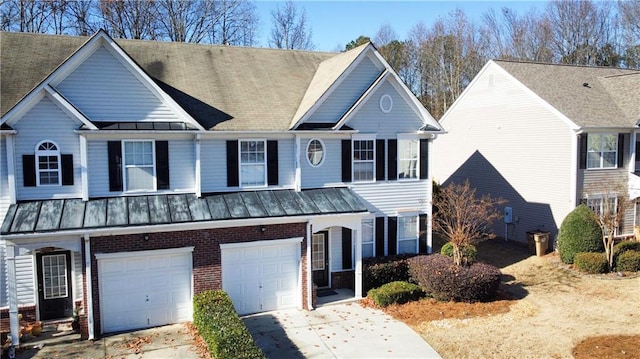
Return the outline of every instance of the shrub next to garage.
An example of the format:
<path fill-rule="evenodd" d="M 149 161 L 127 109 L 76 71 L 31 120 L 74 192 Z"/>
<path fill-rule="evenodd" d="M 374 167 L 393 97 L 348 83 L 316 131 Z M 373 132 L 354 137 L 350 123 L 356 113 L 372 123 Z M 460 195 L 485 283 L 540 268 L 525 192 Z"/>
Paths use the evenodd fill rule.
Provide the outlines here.
<path fill-rule="evenodd" d="M 501 272 L 497 267 L 479 262 L 466 266 L 457 266 L 451 258 L 439 254 L 415 256 L 409 260 L 409 272 L 412 281 L 420 285 L 427 294 L 441 301 L 461 301 L 468 302 L 485 301 L 494 298 L 500 282 Z"/>
<path fill-rule="evenodd" d="M 395 255 L 384 257 L 372 257 L 363 259 L 363 292 L 366 293 L 373 288 L 377 288 L 387 283 L 398 281 L 409 281 L 408 264 L 407 260 L 415 255 L 401 254 L 403 255 Z"/>
<path fill-rule="evenodd" d="M 265 358 L 264 353 L 258 348 L 243 322 L 239 318 L 227 293 L 221 290 L 209 290 L 195 295 L 193 313 L 194 323 L 199 333 L 207 344 L 212 357 L 221 359 L 226 358 L 232 359 L 239 358 Z"/>
<path fill-rule="evenodd" d="M 402 281 L 396 281 L 382 285 L 377 288 L 372 289 L 369 291 L 367 296 L 373 300 L 376 305 L 383 307 L 385 307 L 395 303 L 402 304 L 406 303 L 410 301 L 414 301 L 424 296 L 424 293 L 418 285 Z"/>

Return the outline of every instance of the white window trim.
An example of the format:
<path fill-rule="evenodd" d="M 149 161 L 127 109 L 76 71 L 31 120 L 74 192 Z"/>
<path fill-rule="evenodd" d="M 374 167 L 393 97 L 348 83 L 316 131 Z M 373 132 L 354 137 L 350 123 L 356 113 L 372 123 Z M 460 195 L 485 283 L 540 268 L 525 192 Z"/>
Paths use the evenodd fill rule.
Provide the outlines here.
<path fill-rule="evenodd" d="M 415 240 L 415 253 L 419 253 L 419 243 L 420 221 L 418 213 L 408 212 L 406 213 L 398 214 L 397 219 L 398 221 L 396 237 L 396 253 L 400 253 L 400 241 L 410 241 Z M 400 224 L 401 218 L 409 218 L 412 217 L 416 219 L 416 233 L 415 237 L 411 238 L 400 238 L 400 232 L 401 227 Z"/>
<path fill-rule="evenodd" d="M 263 138 L 256 139 L 250 138 L 243 139 L 238 139 L 238 172 L 239 186 L 242 188 L 263 188 L 268 186 L 267 177 L 268 176 L 267 159 L 268 154 L 267 151 L 267 140 Z M 264 153 L 263 164 L 264 168 L 263 175 L 263 184 L 249 185 L 243 185 L 242 172 L 242 165 L 243 167 L 242 158 L 242 142 L 263 142 Z"/>
<path fill-rule="evenodd" d="M 587 207 L 591 209 L 592 211 L 594 206 L 589 205 L 589 201 L 598 201 L 598 212 L 602 214 L 604 202 L 603 200 L 606 195 L 604 194 L 592 194 L 586 196 L 586 203 Z M 614 205 L 617 210 L 618 207 L 618 196 L 614 194 L 612 194 L 608 196 L 614 199 Z M 617 226 L 614 235 L 618 235 L 619 229 Z"/>
<path fill-rule="evenodd" d="M 605 170 L 614 169 L 618 168 L 618 149 L 619 133 L 587 133 L 587 150 L 586 157 L 587 155 L 586 166 L 586 170 Z M 600 136 L 601 147 L 600 151 L 589 151 L 588 146 L 589 140 L 589 136 Z M 615 151 L 604 151 L 604 135 L 613 135 L 616 139 L 616 143 L 614 147 Z M 589 167 L 589 153 L 599 153 L 600 157 L 600 163 L 598 167 Z M 615 153 L 614 160 L 614 165 L 610 167 L 604 167 L 604 158 L 603 153 L 608 153 L 612 152 Z"/>
<path fill-rule="evenodd" d="M 361 221 L 364 223 L 364 221 L 371 221 L 372 234 L 370 242 L 365 242 L 364 233 L 364 225 L 362 225 L 361 233 L 363 234 L 362 239 L 362 244 L 363 248 L 366 245 L 371 245 L 372 249 L 372 257 L 376 257 L 375 239 L 376 241 L 375 235 L 376 237 L 376 218 L 374 217 L 372 218 L 365 218 Z M 364 254 L 364 249 L 362 252 Z"/>
<path fill-rule="evenodd" d="M 403 182 L 420 181 L 420 137 L 414 134 L 397 134 L 397 159 L 398 169 L 396 175 L 396 180 Z M 416 170 L 416 178 L 399 178 L 400 173 L 400 169 L 399 164 L 401 160 L 400 158 L 399 143 L 404 140 L 413 140 L 417 141 L 416 146 L 416 151 L 417 155 L 415 172 Z"/>
<path fill-rule="evenodd" d="M 353 183 L 372 183 L 376 182 L 376 153 L 377 149 L 376 142 L 376 135 L 353 135 L 351 141 L 351 167 L 352 171 L 351 176 Z M 373 162 L 372 175 L 372 180 L 355 180 L 355 165 L 356 161 L 353 156 L 354 152 L 354 141 L 372 141 L 373 147 L 373 160 L 369 161 L 358 160 L 358 162 Z"/>
<path fill-rule="evenodd" d="M 307 143 L 306 147 L 305 156 L 307 160 L 307 163 L 312 167 L 316 168 L 322 166 L 326 157 L 326 152 L 327 148 L 322 140 L 318 138 L 311 138 Z M 313 164 L 309 158 L 309 150 L 310 144 L 314 141 L 318 141 L 322 147 L 323 154 L 321 159 L 319 163 L 317 164 Z"/>
<path fill-rule="evenodd" d="M 155 140 L 151 139 L 129 139 L 121 141 L 122 161 L 122 166 L 123 188 L 125 193 L 133 193 L 156 192 L 157 190 L 157 176 L 156 151 Z M 152 159 L 153 163 L 152 168 L 152 174 L 153 180 L 151 189 L 131 190 L 127 189 L 127 172 L 126 157 L 126 153 L 125 144 L 133 142 L 152 142 Z M 130 167 L 142 168 L 146 168 L 150 166 L 138 166 L 132 165 Z"/>
<path fill-rule="evenodd" d="M 35 150 L 35 158 L 36 184 L 39 188 L 41 186 L 45 187 L 62 186 L 62 168 L 60 148 L 56 142 L 49 140 L 43 140 L 36 145 Z M 39 167 L 39 158 L 42 156 L 56 156 L 58 165 L 57 171 L 58 177 L 58 184 L 41 184 L 41 171 Z M 49 143 L 53 144 L 56 148 L 56 150 L 39 150 L 39 147 L 45 143 Z M 54 172 L 51 170 L 46 170 L 46 172 Z"/>

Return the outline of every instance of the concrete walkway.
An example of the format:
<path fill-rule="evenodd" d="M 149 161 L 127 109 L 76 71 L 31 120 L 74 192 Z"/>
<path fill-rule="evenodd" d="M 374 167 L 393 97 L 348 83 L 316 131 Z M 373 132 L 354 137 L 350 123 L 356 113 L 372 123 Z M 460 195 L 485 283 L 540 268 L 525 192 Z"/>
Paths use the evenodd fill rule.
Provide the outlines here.
<path fill-rule="evenodd" d="M 45 340 L 25 342 L 16 352 L 16 359 L 39 358 L 80 358 L 87 359 L 91 358 L 146 359 L 154 358 L 199 359 L 198 355 L 193 344 L 193 338 L 183 323 L 154 328 L 119 334 L 110 335 L 94 341 L 79 339 L 79 335 L 62 335 L 55 340 L 50 339 Z"/>
<path fill-rule="evenodd" d="M 269 358 L 441 358 L 436 351 L 415 332 L 405 324 L 394 319 L 382 311 L 363 307 L 356 303 L 325 305 L 313 311 L 306 311 L 294 309 L 275 311 L 246 316 L 242 318 L 257 344 Z"/>

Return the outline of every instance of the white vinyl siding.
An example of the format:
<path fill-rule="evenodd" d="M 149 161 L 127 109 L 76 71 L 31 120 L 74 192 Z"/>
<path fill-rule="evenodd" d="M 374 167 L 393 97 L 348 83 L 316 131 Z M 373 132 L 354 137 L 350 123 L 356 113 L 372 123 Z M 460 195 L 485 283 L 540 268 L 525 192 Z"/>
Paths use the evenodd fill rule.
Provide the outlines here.
<path fill-rule="evenodd" d="M 0 139 L 0 223 L 2 223 L 8 209 L 10 205 L 9 188 L 8 175 L 8 169 L 6 147 L 6 142 L 5 137 L 1 136 Z M 0 270 L 0 276 L 1 274 L 1 268 Z M 2 283 L 0 280 L 0 285 Z"/>
<path fill-rule="evenodd" d="M 82 270 L 83 266 L 82 255 L 80 252 L 71 252 L 72 260 L 73 263 L 72 268 L 73 282 L 72 287 L 74 295 L 74 300 L 77 301 L 83 300 L 83 279 Z"/>
<path fill-rule="evenodd" d="M 434 179 L 443 185 L 451 182 L 462 183 L 467 177 L 480 194 L 489 193 L 495 197 L 503 197 L 513 209 L 513 215 L 518 226 L 510 225 L 508 236 L 510 240 L 526 241 L 526 232 L 537 229 L 550 231 L 553 239 L 563 219 L 573 209 L 572 184 L 577 179 L 572 175 L 571 163 L 578 160 L 577 146 L 572 148 L 572 141 L 576 140 L 576 133 L 552 110 L 501 70 L 498 65 L 491 63 L 460 98 L 441 122 L 447 133 L 434 140 L 433 157 L 440 159 L 434 162 Z M 493 232 L 501 236 L 505 235 L 505 225 L 501 220 L 494 223 Z M 490 86 L 490 76 L 494 82 Z"/>
<path fill-rule="evenodd" d="M 364 58 L 330 95 L 326 100 L 312 115 L 306 122 L 335 123 L 347 111 L 375 80 L 381 72 L 373 63 L 369 58 Z"/>
<path fill-rule="evenodd" d="M 329 272 L 341 271 L 343 263 L 342 262 L 342 227 L 331 227 L 329 230 L 329 246 L 328 253 L 330 253 L 330 265 Z"/>
<path fill-rule="evenodd" d="M 187 139 L 177 139 L 175 140 L 169 140 L 169 159 L 170 191 L 177 192 L 185 192 L 192 191 L 195 187 L 195 153 L 193 140 Z M 109 192 L 108 156 L 107 145 L 109 140 L 105 139 L 90 139 L 87 143 L 88 171 L 89 193 L 90 197 L 94 197 L 113 196 L 117 192 Z M 210 157 L 208 153 L 202 155 L 204 159 Z"/>
<path fill-rule="evenodd" d="M 312 167 L 306 159 L 304 151 L 301 151 L 300 155 L 301 177 L 301 184 L 302 188 L 319 188 L 332 183 L 337 183 L 341 181 L 341 139 L 327 139 L 323 138 L 322 140 L 325 145 L 324 159 L 322 165 L 318 167 Z M 301 139 L 301 148 L 306 142 L 310 139 Z"/>
<path fill-rule="evenodd" d="M 16 282 L 18 305 L 35 305 L 35 300 L 34 291 L 35 291 L 34 268 L 34 256 L 30 254 L 23 254 L 25 255 L 16 256 L 15 260 L 16 272 Z"/>
<path fill-rule="evenodd" d="M 6 279 L 7 262 L 6 259 L 6 243 L 4 240 L 0 240 L 0 309 L 8 305 L 8 287 Z"/>
<path fill-rule="evenodd" d="M 126 122 L 141 121 L 175 121 L 179 119 L 167 105 L 159 99 L 131 72 L 105 48 L 101 47 L 97 50 L 83 63 L 70 74 L 66 79 L 56 86 L 57 90 L 92 121 Z"/>
<path fill-rule="evenodd" d="M 424 125 L 421 119 L 417 114 L 404 99 L 387 79 L 380 87 L 375 90 L 367 100 L 346 124 L 346 125 L 363 133 L 377 133 L 377 138 L 396 138 L 397 133 L 407 133 L 416 131 Z M 393 101 L 393 108 L 388 113 L 384 113 L 380 108 L 380 97 L 386 94 L 389 95 Z"/>
<path fill-rule="evenodd" d="M 201 140 L 201 189 L 203 193 L 223 191 L 227 189 L 227 175 L 226 168 L 227 164 L 226 149 L 226 141 L 219 139 L 208 139 L 204 140 Z"/>
<path fill-rule="evenodd" d="M 362 183 L 354 184 L 351 188 L 354 192 L 364 200 L 363 202 L 371 213 L 381 213 L 387 216 L 396 216 L 397 210 L 401 208 L 415 210 L 421 212 L 426 212 L 427 207 L 431 205 L 430 195 L 431 191 L 431 181 L 413 181 L 409 182 L 397 181 L 390 182 Z"/>
<path fill-rule="evenodd" d="M 47 97 L 45 97 L 29 111 L 13 126 L 18 133 L 15 137 L 14 145 L 15 151 L 15 159 L 17 200 L 47 199 L 58 198 L 76 198 L 81 196 L 80 160 L 79 137 L 73 132 L 78 128 L 79 124 L 70 118 L 56 105 Z M 53 141 L 57 146 L 61 154 L 73 154 L 74 186 L 48 186 L 24 187 L 24 172 L 22 160 L 22 155 L 35 155 L 36 146 L 43 140 Z M 57 124 L 52 127 L 52 123 Z"/>

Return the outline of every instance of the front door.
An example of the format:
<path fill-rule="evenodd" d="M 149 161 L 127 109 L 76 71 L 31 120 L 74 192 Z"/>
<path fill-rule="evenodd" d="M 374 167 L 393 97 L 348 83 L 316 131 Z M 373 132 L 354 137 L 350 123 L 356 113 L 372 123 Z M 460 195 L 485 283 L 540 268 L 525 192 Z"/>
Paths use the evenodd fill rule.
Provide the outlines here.
<path fill-rule="evenodd" d="M 324 231 L 323 232 L 319 232 L 312 235 L 312 270 L 314 283 L 320 288 L 329 286 L 329 277 L 328 232 Z"/>
<path fill-rule="evenodd" d="M 73 306 L 71 282 L 71 260 L 69 251 L 58 251 L 56 252 L 39 253 L 36 255 L 38 278 L 39 312 L 41 320 L 56 319 L 70 317 L 73 315 Z"/>

